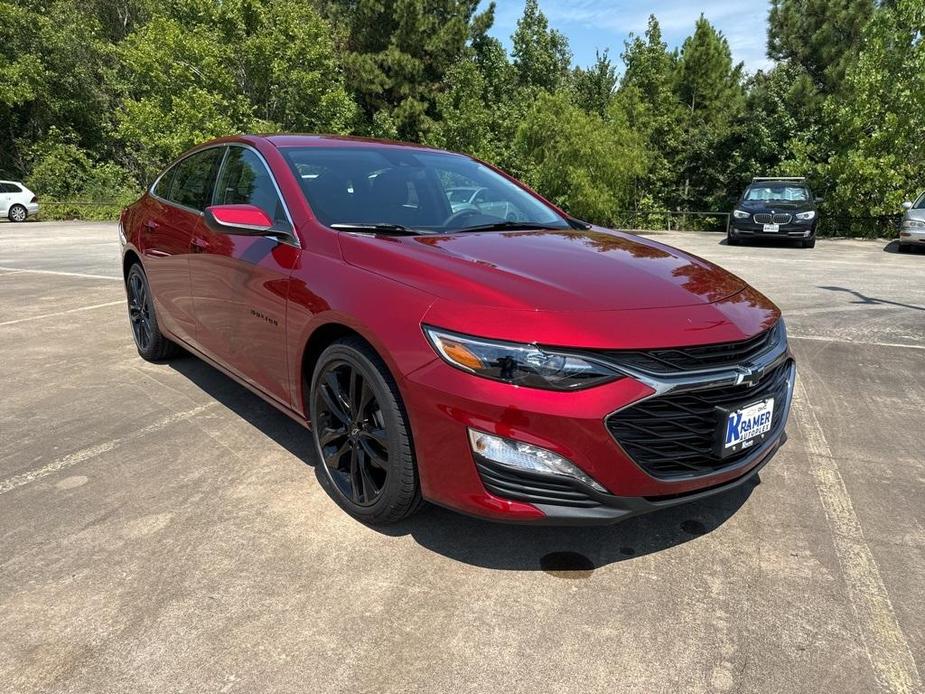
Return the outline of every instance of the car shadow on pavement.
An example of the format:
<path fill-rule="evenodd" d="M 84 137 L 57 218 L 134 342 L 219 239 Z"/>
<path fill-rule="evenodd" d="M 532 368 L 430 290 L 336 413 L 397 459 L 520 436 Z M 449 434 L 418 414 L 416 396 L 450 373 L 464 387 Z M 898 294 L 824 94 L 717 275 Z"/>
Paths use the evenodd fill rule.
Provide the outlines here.
<path fill-rule="evenodd" d="M 889 253 L 896 254 L 900 253 L 898 240 L 892 240 L 884 246 L 883 251 Z M 919 246 L 913 246 L 906 252 L 910 254 L 925 254 L 925 247 Z"/>
<path fill-rule="evenodd" d="M 696 539 L 717 529 L 738 511 L 760 482 L 757 477 L 740 487 L 706 499 L 630 519 L 614 525 L 571 527 L 502 524 L 469 517 L 428 504 L 412 517 L 395 525 L 371 528 L 377 532 L 390 536 L 410 536 L 424 548 L 451 559 L 483 568 L 526 571 L 543 570 L 562 578 L 581 578 L 604 566 L 661 551 Z M 252 425 L 314 470 L 319 484 L 330 494 L 329 484 L 318 461 L 311 435 L 306 429 L 218 370 L 194 356 L 183 356 L 169 362 L 169 366 L 195 384 L 211 397 Z"/>
<path fill-rule="evenodd" d="M 263 433 L 292 454 L 314 468 L 316 461 L 313 442 L 309 431 L 265 401 L 214 367 L 192 355 L 186 355 L 170 361 L 168 365 L 188 379 L 221 404 L 257 428 Z"/>
<path fill-rule="evenodd" d="M 570 570 L 578 577 L 596 568 L 658 552 L 696 539 L 719 528 L 740 509 L 761 479 L 756 478 L 740 487 L 710 498 L 632 518 L 616 524 L 601 526 L 547 526 L 502 524 L 469 517 L 435 506 L 428 506 L 419 514 L 398 524 L 375 529 L 390 536 L 409 535 L 423 547 L 454 560 L 485 568 L 522 571 L 545 570 L 548 559 L 558 556 L 575 564 L 571 567 L 559 565 L 552 573 L 568 579 Z"/>

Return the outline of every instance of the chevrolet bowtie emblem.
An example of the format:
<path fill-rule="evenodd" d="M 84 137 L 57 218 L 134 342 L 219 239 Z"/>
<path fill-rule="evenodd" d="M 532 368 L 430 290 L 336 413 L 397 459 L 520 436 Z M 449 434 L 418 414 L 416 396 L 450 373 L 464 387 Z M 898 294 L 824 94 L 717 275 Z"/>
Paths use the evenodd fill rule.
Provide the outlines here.
<path fill-rule="evenodd" d="M 759 382 L 763 374 L 763 370 L 753 365 L 749 364 L 736 367 L 737 377 L 735 385 L 745 385 L 750 388 L 756 386 Z"/>

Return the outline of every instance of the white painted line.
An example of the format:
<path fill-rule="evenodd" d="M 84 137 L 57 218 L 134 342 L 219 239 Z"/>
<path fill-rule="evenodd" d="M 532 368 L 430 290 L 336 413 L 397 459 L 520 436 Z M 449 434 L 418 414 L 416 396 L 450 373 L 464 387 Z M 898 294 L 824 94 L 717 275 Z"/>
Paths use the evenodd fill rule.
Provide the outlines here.
<path fill-rule="evenodd" d="M 110 451 L 130 441 L 161 430 L 173 424 L 190 419 L 216 405 L 216 400 L 185 411 L 174 413 L 125 436 L 79 450 L 52 462 L 38 469 L 15 476 L 0 482 L 0 494 L 5 493 Z"/>
<path fill-rule="evenodd" d="M 116 301 L 87 306 L 56 312 L 18 319 L 8 321 L 0 322 L 0 327 L 38 320 L 61 316 L 79 312 L 117 305 L 124 304 L 125 300 Z"/>
<path fill-rule="evenodd" d="M 788 334 L 789 339 L 826 342 L 831 343 L 871 346 L 925 350 L 925 345 L 917 345 L 897 343 L 882 342 L 860 341 L 841 339 L 826 336 L 804 335 L 798 335 Z"/>
<path fill-rule="evenodd" d="M 794 400 L 794 414 L 805 443 L 817 491 L 826 515 L 836 553 L 865 648 L 876 678 L 883 691 L 899 694 L 914 694 L 924 690 L 911 650 L 897 619 L 873 554 L 865 539 L 851 499 L 823 430 L 808 399 L 803 381 L 798 379 Z"/>
<path fill-rule="evenodd" d="M 17 273 L 30 273 L 54 275 L 108 280 L 113 281 L 122 281 L 121 277 L 108 276 L 92 274 L 71 272 L 33 269 L 15 268 L 0 266 L 0 270 L 10 274 Z"/>

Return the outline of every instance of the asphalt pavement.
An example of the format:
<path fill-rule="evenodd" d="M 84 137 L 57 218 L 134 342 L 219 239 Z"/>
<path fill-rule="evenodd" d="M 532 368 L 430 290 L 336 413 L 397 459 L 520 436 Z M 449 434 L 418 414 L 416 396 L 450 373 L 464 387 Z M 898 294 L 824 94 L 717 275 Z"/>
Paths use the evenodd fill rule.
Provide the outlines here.
<path fill-rule="evenodd" d="M 717 234 L 673 232 L 653 236 L 730 268 L 773 299 L 784 311 L 800 370 L 788 442 L 755 484 L 720 497 L 601 528 L 541 528 L 490 524 L 435 508 L 388 530 L 365 527 L 344 514 L 319 486 L 308 432 L 209 366 L 189 356 L 161 366 L 143 362 L 133 348 L 124 302 L 115 224 L 1 223 L 0 228 L 0 691 L 7 692 L 698 692 L 922 692 L 925 673 L 925 562 L 925 253 L 900 255 L 885 241 L 821 240 L 812 251 L 774 245 L 727 247 Z"/>

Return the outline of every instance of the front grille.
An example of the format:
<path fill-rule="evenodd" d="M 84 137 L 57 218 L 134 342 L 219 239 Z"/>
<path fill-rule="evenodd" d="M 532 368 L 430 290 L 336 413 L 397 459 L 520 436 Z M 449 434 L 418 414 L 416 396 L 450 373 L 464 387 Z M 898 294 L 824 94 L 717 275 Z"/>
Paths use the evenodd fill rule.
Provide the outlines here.
<path fill-rule="evenodd" d="M 790 223 L 792 219 L 792 215 L 784 213 L 769 214 L 767 213 L 759 213 L 754 215 L 754 222 L 760 224 L 786 224 Z"/>
<path fill-rule="evenodd" d="M 771 370 L 753 388 L 746 385 L 720 387 L 690 392 L 676 393 L 650 398 L 610 416 L 606 422 L 608 430 L 625 451 L 641 468 L 654 477 L 664 479 L 691 477 L 713 473 L 734 465 L 762 447 L 745 449 L 722 460 L 713 453 L 714 438 L 721 423 L 721 414 L 716 408 L 734 409 L 770 397 L 775 397 L 774 425 L 765 441 L 765 446 L 783 429 L 788 392 L 787 381 L 792 362 L 787 361 Z"/>
<path fill-rule="evenodd" d="M 678 348 L 628 351 L 621 350 L 597 353 L 617 364 L 655 374 L 664 374 L 730 367 L 745 363 L 768 349 L 775 341 L 776 328 L 772 328 L 744 341 L 727 343 Z"/>
<path fill-rule="evenodd" d="M 564 506 L 578 508 L 594 508 L 602 505 L 586 494 L 578 484 L 571 482 L 568 478 L 532 473 L 499 464 L 476 455 L 476 466 L 486 490 L 498 497 L 538 504 Z"/>

